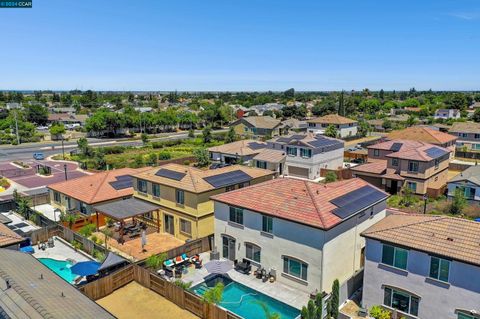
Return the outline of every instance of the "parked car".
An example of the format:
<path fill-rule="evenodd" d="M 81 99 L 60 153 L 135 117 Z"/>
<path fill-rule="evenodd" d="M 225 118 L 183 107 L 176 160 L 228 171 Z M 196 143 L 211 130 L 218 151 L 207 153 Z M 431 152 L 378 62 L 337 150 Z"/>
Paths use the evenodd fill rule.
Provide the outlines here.
<path fill-rule="evenodd" d="M 36 160 L 44 160 L 45 158 L 44 154 L 39 152 L 37 152 L 33 154 L 33 158 Z"/>

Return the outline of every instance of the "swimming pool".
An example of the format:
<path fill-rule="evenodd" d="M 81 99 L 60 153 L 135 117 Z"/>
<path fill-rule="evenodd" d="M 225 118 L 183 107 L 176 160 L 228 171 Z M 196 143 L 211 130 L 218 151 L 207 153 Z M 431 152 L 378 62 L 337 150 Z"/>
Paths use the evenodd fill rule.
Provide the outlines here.
<path fill-rule="evenodd" d="M 66 261 L 57 260 L 49 258 L 39 258 L 38 260 L 43 264 L 54 272 L 67 282 L 72 283 L 77 276 L 70 271 L 70 267 L 73 265 L 70 262 Z"/>
<path fill-rule="evenodd" d="M 250 288 L 232 280 L 228 277 L 223 275 L 216 275 L 208 279 L 204 282 L 191 288 L 195 293 L 201 296 L 218 282 L 223 282 L 225 286 L 220 306 L 246 319 L 253 319 L 264 318 L 264 311 L 259 303 L 265 304 L 270 313 L 275 313 L 279 314 L 281 319 L 293 319 L 298 317 L 300 313 L 299 310 Z"/>

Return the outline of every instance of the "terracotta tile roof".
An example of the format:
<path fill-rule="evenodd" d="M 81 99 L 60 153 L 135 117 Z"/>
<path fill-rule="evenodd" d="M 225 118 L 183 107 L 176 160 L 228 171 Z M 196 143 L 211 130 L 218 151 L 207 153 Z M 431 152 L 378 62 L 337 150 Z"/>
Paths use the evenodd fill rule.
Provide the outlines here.
<path fill-rule="evenodd" d="M 207 182 L 203 178 L 222 174 L 223 173 L 231 172 L 239 170 L 249 175 L 253 179 L 266 176 L 272 176 L 275 172 L 263 169 L 250 167 L 239 165 L 234 165 L 216 169 L 209 169 L 205 170 L 183 165 L 172 163 L 153 168 L 134 175 L 135 177 L 146 180 L 184 190 L 189 192 L 200 193 L 216 189 L 212 185 Z M 160 169 L 165 169 L 186 174 L 179 180 L 177 180 L 155 175 Z"/>
<path fill-rule="evenodd" d="M 456 133 L 475 133 L 479 134 L 480 132 L 480 123 L 470 122 L 454 122 L 449 132 Z"/>
<path fill-rule="evenodd" d="M 445 216 L 424 215 L 410 214 L 393 214 L 380 221 L 363 232 L 361 236 L 404 246 L 429 253 L 431 253 L 480 266 L 480 223 L 464 219 Z"/>
<path fill-rule="evenodd" d="M 343 220 L 332 212 L 338 207 L 329 201 L 367 185 L 374 187 L 365 181 L 357 178 L 326 184 L 321 184 L 297 179 L 283 178 L 278 178 L 273 180 L 258 184 L 245 188 L 213 196 L 210 199 L 231 205 L 240 207 L 261 213 L 322 229 L 329 229 L 340 223 Z"/>
<path fill-rule="evenodd" d="M 132 175 L 150 168 L 133 169 L 131 168 L 123 168 L 94 174 L 77 178 L 75 179 L 53 184 L 47 186 L 48 188 L 59 192 L 88 204 L 94 204 L 109 200 L 133 195 L 133 187 L 117 190 L 109 183 L 114 182 L 118 176 L 128 175 Z"/>
<path fill-rule="evenodd" d="M 19 235 L 5 225 L 0 223 L 0 247 L 5 247 L 19 243 L 23 241 L 24 239 Z"/>
<path fill-rule="evenodd" d="M 387 166 L 387 160 L 379 160 L 375 161 L 356 166 L 350 168 L 352 171 L 357 172 L 362 172 L 376 174 L 383 174 L 386 172 Z"/>
<path fill-rule="evenodd" d="M 426 127 L 417 126 L 413 126 L 404 129 L 391 132 L 387 137 L 388 139 L 393 140 L 397 139 L 410 140 L 423 142 L 438 145 L 440 145 L 451 142 L 457 139 L 455 136 L 445 133 Z"/>
<path fill-rule="evenodd" d="M 421 161 L 430 161 L 438 157 L 432 157 L 428 155 L 428 149 L 435 148 L 443 151 L 450 154 L 451 150 L 438 146 L 430 144 L 424 143 L 424 145 L 420 147 L 403 150 L 389 154 L 385 156 L 391 158 L 396 158 L 412 160 Z"/>
<path fill-rule="evenodd" d="M 250 116 L 246 117 L 241 118 L 246 121 L 252 125 L 253 126 L 257 128 L 273 129 L 281 124 L 281 121 L 272 117 L 268 116 Z"/>
<path fill-rule="evenodd" d="M 397 150 L 399 151 L 403 151 L 412 149 L 424 146 L 426 144 L 422 142 L 410 140 L 400 139 L 394 139 L 396 140 L 391 140 L 384 142 L 379 143 L 366 147 L 369 149 L 390 150 L 392 149 L 393 144 L 400 144 L 401 148 Z"/>
<path fill-rule="evenodd" d="M 269 149 L 265 149 L 260 153 L 253 158 L 253 159 L 261 161 L 264 161 L 272 163 L 278 163 L 282 161 L 286 158 L 286 154 L 285 151 L 281 150 Z"/>
<path fill-rule="evenodd" d="M 208 148 L 208 151 L 213 152 L 234 155 L 246 156 L 251 155 L 257 154 L 267 147 L 267 143 L 259 141 L 251 140 L 242 140 L 234 142 Z"/>
<path fill-rule="evenodd" d="M 357 121 L 341 116 L 337 114 L 329 114 L 322 117 L 315 118 L 307 121 L 309 123 L 316 123 L 335 124 L 344 124 L 357 123 Z"/>

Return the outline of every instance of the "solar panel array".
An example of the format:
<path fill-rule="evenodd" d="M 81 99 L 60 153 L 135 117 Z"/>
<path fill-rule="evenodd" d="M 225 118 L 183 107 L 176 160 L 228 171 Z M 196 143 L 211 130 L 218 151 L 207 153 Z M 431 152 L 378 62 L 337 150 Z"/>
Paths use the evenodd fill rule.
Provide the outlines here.
<path fill-rule="evenodd" d="M 428 149 L 424 152 L 430 157 L 433 158 L 437 158 L 447 154 L 449 152 L 447 151 L 437 147 L 432 147 Z"/>
<path fill-rule="evenodd" d="M 251 144 L 250 142 L 248 146 L 252 149 L 255 150 L 266 148 L 266 145 L 261 143 L 255 142 L 252 142 Z"/>
<path fill-rule="evenodd" d="M 328 139 L 324 137 L 318 136 L 314 141 L 310 141 L 307 143 L 317 148 L 323 147 L 327 147 L 336 145 L 340 145 L 343 143 L 339 141 L 334 139 Z"/>
<path fill-rule="evenodd" d="M 186 175 L 186 173 L 179 172 L 167 169 L 161 169 L 157 171 L 158 172 L 154 175 L 167 178 L 179 181 L 185 177 Z"/>
<path fill-rule="evenodd" d="M 401 148 L 403 145 L 403 143 L 393 143 L 390 149 L 390 150 L 394 152 L 398 152 Z"/>
<path fill-rule="evenodd" d="M 252 179 L 249 175 L 244 172 L 240 170 L 236 170 L 234 171 L 228 172 L 217 175 L 202 178 L 209 184 L 216 188 L 219 188 L 235 184 L 246 182 Z"/>
<path fill-rule="evenodd" d="M 117 176 L 115 181 L 109 183 L 115 190 L 119 190 L 128 188 L 133 187 L 133 180 L 132 176 L 128 175 L 120 175 L 122 176 Z"/>
<path fill-rule="evenodd" d="M 379 201 L 379 200 L 387 198 L 387 195 L 375 188 L 367 185 L 349 193 L 336 198 L 329 202 L 338 207 L 332 211 L 337 216 L 342 219 L 345 219 Z"/>

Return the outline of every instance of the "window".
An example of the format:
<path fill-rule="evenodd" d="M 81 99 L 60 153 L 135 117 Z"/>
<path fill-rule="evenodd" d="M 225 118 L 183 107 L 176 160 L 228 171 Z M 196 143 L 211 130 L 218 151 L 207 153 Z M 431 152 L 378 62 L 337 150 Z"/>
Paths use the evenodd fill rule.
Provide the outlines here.
<path fill-rule="evenodd" d="M 419 164 L 418 162 L 414 161 L 410 161 L 408 164 L 408 170 L 411 172 L 418 172 Z"/>
<path fill-rule="evenodd" d="M 407 266 L 408 256 L 408 251 L 405 249 L 384 244 L 383 246 L 382 255 L 382 263 L 398 268 L 406 270 Z"/>
<path fill-rule="evenodd" d="M 67 209 L 72 209 L 71 200 L 71 198 L 69 197 L 65 197 L 66 201 L 66 205 Z"/>
<path fill-rule="evenodd" d="M 152 195 L 155 197 L 160 197 L 160 185 L 155 183 L 152 183 Z"/>
<path fill-rule="evenodd" d="M 59 192 L 55 191 L 54 190 L 53 196 L 54 194 L 54 201 L 58 203 L 61 203 L 61 197 Z"/>
<path fill-rule="evenodd" d="M 268 233 L 272 233 L 273 231 L 273 218 L 269 216 L 263 215 L 262 218 L 262 231 Z"/>
<path fill-rule="evenodd" d="M 284 256 L 283 259 L 284 259 L 283 272 L 290 275 L 306 281 L 307 280 L 307 276 L 308 266 L 307 264 L 296 259 L 290 257 Z"/>
<path fill-rule="evenodd" d="M 379 157 L 380 155 L 380 150 L 378 149 L 374 149 L 374 155 L 375 157 Z"/>
<path fill-rule="evenodd" d="M 184 195 L 184 191 L 182 190 L 178 190 L 177 188 L 176 193 L 176 203 L 181 204 L 183 205 L 185 200 Z"/>
<path fill-rule="evenodd" d="M 468 134 L 466 133 L 458 133 L 459 136 L 465 138 L 469 137 L 468 136 Z"/>
<path fill-rule="evenodd" d="M 297 154 L 297 148 L 291 147 L 287 147 L 287 154 L 292 156 L 296 156 Z"/>
<path fill-rule="evenodd" d="M 458 312 L 457 315 L 457 319 L 476 319 L 473 315 L 464 313 L 465 312 Z"/>
<path fill-rule="evenodd" d="M 315 127 L 315 123 L 308 123 L 308 126 L 311 127 Z"/>
<path fill-rule="evenodd" d="M 229 220 L 232 222 L 243 225 L 243 209 L 234 207 L 230 207 L 230 215 Z"/>
<path fill-rule="evenodd" d="M 264 161 L 256 161 L 256 167 L 259 168 L 266 169 L 267 167 L 267 163 Z"/>
<path fill-rule="evenodd" d="M 396 158 L 392 158 L 392 166 L 397 167 L 398 165 L 398 159 Z"/>
<path fill-rule="evenodd" d="M 409 294 L 405 292 L 395 290 L 394 288 L 384 287 L 384 305 L 415 316 L 418 316 L 419 298 Z"/>
<path fill-rule="evenodd" d="M 137 182 L 137 188 L 138 192 L 147 193 L 147 182 L 144 180 L 138 179 Z"/>
<path fill-rule="evenodd" d="M 245 243 L 246 249 L 246 258 L 254 261 L 260 263 L 261 253 L 261 249 L 259 246 L 249 243 Z"/>
<path fill-rule="evenodd" d="M 417 184 L 414 182 L 412 182 L 408 181 L 407 183 L 407 187 L 413 192 L 415 193 L 416 192 Z"/>
<path fill-rule="evenodd" d="M 250 186 L 250 182 L 246 182 L 238 184 L 238 187 L 239 189 L 242 188 L 249 186 Z"/>
<path fill-rule="evenodd" d="M 301 148 L 300 150 L 300 154 L 302 157 L 311 158 L 312 156 L 312 150 L 310 149 L 305 149 Z"/>
<path fill-rule="evenodd" d="M 235 190 L 235 185 L 231 185 L 226 187 L 226 192 L 232 191 Z"/>
<path fill-rule="evenodd" d="M 430 277 L 441 281 L 448 282 L 450 261 L 436 257 L 431 256 L 430 269 Z"/>
<path fill-rule="evenodd" d="M 183 219 L 180 219 L 180 231 L 185 234 L 191 235 L 191 222 L 187 220 Z"/>

